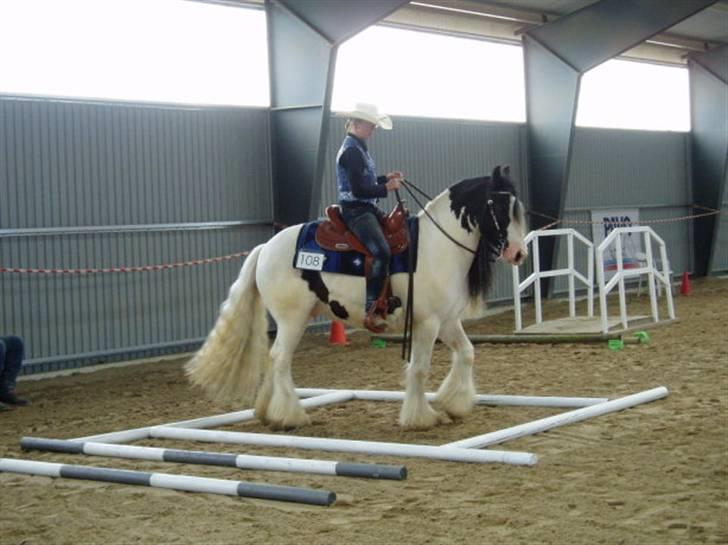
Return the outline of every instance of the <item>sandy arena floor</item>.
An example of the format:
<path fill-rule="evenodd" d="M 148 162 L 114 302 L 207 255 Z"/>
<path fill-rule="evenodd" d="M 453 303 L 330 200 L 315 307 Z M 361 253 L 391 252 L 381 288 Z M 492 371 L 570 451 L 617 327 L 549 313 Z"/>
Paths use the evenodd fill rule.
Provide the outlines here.
<path fill-rule="evenodd" d="M 129 543 L 294 544 L 628 544 L 642 545 L 728 543 L 728 280 L 694 281 L 692 297 L 676 297 L 678 323 L 650 330 L 651 342 L 612 352 L 605 345 L 476 345 L 476 379 L 481 393 L 617 397 L 663 385 L 670 389 L 669 398 L 507 443 L 499 448 L 535 452 L 541 460 L 532 468 L 493 464 L 481 465 L 279 449 L 248 448 L 179 442 L 143 442 L 175 448 L 406 464 L 410 478 L 401 482 L 327 477 L 20 451 L 21 436 L 69 438 L 215 414 L 230 409 L 215 406 L 188 387 L 182 371 L 183 359 L 19 383 L 19 390 L 33 405 L 0 414 L 0 456 L 195 475 L 329 489 L 338 492 L 338 502 L 329 508 L 95 482 L 0 474 L 0 544 L 125 544 Z M 426 432 L 400 432 L 396 424 L 399 404 L 358 402 L 312 410 L 313 424 L 297 434 L 439 445 L 559 412 L 537 408 L 477 408 L 467 419 Z M 356 333 L 349 347 L 329 347 L 325 335 L 308 335 L 298 352 L 293 374 L 298 386 L 401 390 L 402 367 L 397 344 L 381 349 L 370 347 L 368 335 Z M 471 333 L 509 333 L 514 320 L 510 311 L 469 326 Z M 449 353 L 439 344 L 433 360 L 433 390 L 449 368 Z M 549 302 L 546 316 L 567 316 L 566 303 Z M 646 314 L 647 297 L 630 300 L 630 312 Z M 233 430 L 266 431 L 259 423 L 243 423 Z"/>

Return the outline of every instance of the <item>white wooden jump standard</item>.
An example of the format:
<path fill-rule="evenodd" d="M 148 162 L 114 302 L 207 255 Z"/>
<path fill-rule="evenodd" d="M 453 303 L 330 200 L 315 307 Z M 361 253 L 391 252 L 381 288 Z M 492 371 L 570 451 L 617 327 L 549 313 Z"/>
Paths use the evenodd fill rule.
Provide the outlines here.
<path fill-rule="evenodd" d="M 198 492 L 302 503 L 317 505 L 331 505 L 336 499 L 336 493 L 329 491 L 219 479 L 158 473 L 44 462 L 16 459 L 0 458 L 0 472 L 16 473 L 46 476 L 56 478 L 66 478 L 101 481 L 131 485 L 138 485 L 192 492 Z"/>
<path fill-rule="evenodd" d="M 21 441 L 21 448 L 28 450 L 37 450 L 129 459 L 137 459 L 166 462 L 234 467 L 242 469 L 320 474 L 324 475 L 399 480 L 404 480 L 408 474 L 405 466 L 362 463 L 338 462 L 334 461 L 209 452 L 124 445 L 29 437 L 23 437 Z"/>

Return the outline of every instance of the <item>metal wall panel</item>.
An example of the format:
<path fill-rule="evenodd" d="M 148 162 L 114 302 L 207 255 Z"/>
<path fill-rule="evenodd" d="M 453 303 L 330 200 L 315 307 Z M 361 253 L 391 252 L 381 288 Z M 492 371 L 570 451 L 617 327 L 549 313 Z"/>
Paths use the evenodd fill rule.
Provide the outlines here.
<path fill-rule="evenodd" d="M 378 130 L 371 141 L 370 148 L 380 174 L 395 170 L 401 170 L 409 180 L 429 194 L 434 196 L 461 179 L 489 174 L 497 164 L 510 164 L 520 192 L 526 189 L 524 153 L 525 132 L 522 125 L 472 121 L 395 117 L 393 131 Z M 321 201 L 319 208 L 321 216 L 327 205 L 337 201 L 335 175 L 335 157 L 345 133 L 343 118 L 333 118 L 330 124 Z M 499 264 L 495 281 L 489 299 L 493 301 L 512 298 L 512 283 L 510 269 Z M 419 212 L 419 206 L 402 190 L 402 195 L 413 214 Z M 379 205 L 385 209 L 392 209 L 396 199 L 391 195 Z"/>
<path fill-rule="evenodd" d="M 687 154 L 689 133 L 580 128 L 575 131 L 574 154 L 565 206 L 570 209 L 579 208 L 623 206 L 662 205 L 682 206 L 691 204 L 689 194 L 689 168 Z"/>
<path fill-rule="evenodd" d="M 676 274 L 691 270 L 692 252 L 689 241 L 691 227 L 689 221 L 668 221 L 690 213 L 689 158 L 688 146 L 689 134 L 684 133 L 577 128 L 566 205 L 565 220 L 585 222 L 581 225 L 568 223 L 562 227 L 573 227 L 592 240 L 590 209 L 603 208 L 639 208 L 641 221 L 668 220 L 664 223 L 650 224 L 656 233 L 665 240 L 672 269 Z M 557 267 L 566 267 L 566 248 L 562 244 L 558 253 Z M 567 284 L 565 279 L 558 279 L 555 286 L 557 292 L 565 292 Z M 577 252 L 577 260 L 586 260 L 586 253 Z"/>
<path fill-rule="evenodd" d="M 719 223 L 717 238 L 711 273 L 728 273 L 728 184 L 726 184 L 722 201 L 721 212 L 721 217 L 718 219 Z"/>
<path fill-rule="evenodd" d="M 172 263 L 245 251 L 270 237 L 272 220 L 268 111 L 259 109 L 219 108 L 189 108 L 4 98 L 0 102 L 0 262 L 4 267 L 91 268 Z M 189 342 L 205 336 L 243 260 L 156 272 L 102 274 L 87 276 L 44 276 L 0 273 L 0 332 L 20 334 L 26 339 L 29 364 L 63 360 L 69 365 L 85 354 L 132 351 L 151 346 Z M 177 224 L 182 230 L 11 237 L 20 229 L 89 226 L 119 226 Z M 255 219 L 253 225 L 215 226 L 194 230 L 183 230 L 191 222 L 217 222 Z"/>
<path fill-rule="evenodd" d="M 134 105 L 10 99 L 0 101 L 0 233 L 26 228 L 126 225 L 255 220 L 262 224 L 186 231 L 85 234 L 47 237 L 0 237 L 0 265 L 14 267 L 75 268 L 159 264 L 227 254 L 249 249 L 270 237 L 272 215 L 268 111 L 253 109 L 192 109 Z M 242 261 L 235 261 L 159 272 L 121 273 L 86 276 L 48 276 L 0 274 L 0 331 L 22 334 L 28 342 L 30 364 L 64 366 L 75 361 L 109 359 L 112 352 L 150 354 L 196 344 L 207 333 Z M 565 218 L 588 221 L 591 207 L 638 207 L 644 220 L 685 215 L 690 200 L 686 134 L 588 129 L 578 128 Z M 489 173 L 495 164 L 511 164 L 526 203 L 526 137 L 524 125 L 397 117 L 394 132 L 378 131 L 371 147 L 381 173 L 397 169 L 433 196 L 460 179 Z M 674 272 L 690 269 L 689 223 L 658 224 L 656 231 L 665 239 Z M 334 158 L 344 132 L 341 118 L 331 121 L 320 210 L 336 200 Z M 510 269 L 499 264 L 491 301 L 512 299 Z M 728 222 L 722 222 L 717 265 L 728 268 L 725 246 Z M 586 222 L 577 228 L 591 239 L 591 228 Z M 560 249 L 559 267 L 565 264 L 564 248 Z M 410 210 L 417 213 L 419 207 L 408 198 Z M 382 206 L 391 207 L 395 203 L 391 196 Z"/>

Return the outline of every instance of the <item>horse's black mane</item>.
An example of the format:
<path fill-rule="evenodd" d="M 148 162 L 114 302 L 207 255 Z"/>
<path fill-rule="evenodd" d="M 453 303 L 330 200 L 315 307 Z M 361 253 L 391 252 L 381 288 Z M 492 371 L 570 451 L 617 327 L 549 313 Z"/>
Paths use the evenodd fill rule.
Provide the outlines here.
<path fill-rule="evenodd" d="M 462 227 L 468 232 L 472 232 L 474 225 L 478 227 L 481 234 L 473 261 L 468 272 L 468 289 L 471 297 L 476 298 L 485 296 L 491 285 L 493 276 L 492 265 L 495 259 L 494 250 L 498 243 L 496 233 L 492 223 L 487 219 L 490 215 L 487 202 L 492 192 L 500 192 L 504 191 L 516 195 L 515 187 L 510 178 L 509 167 L 496 166 L 491 176 L 480 177 L 465 179 L 452 185 L 449 190 L 451 209 L 460 222 Z M 519 212 L 514 207 L 514 217 Z M 500 226 L 504 229 L 508 228 L 506 224 Z"/>

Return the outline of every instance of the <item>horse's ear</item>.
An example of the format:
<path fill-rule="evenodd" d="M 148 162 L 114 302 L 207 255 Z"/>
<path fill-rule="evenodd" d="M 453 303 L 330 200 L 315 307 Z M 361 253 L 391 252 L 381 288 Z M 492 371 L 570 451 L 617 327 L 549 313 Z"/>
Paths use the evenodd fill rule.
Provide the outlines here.
<path fill-rule="evenodd" d="M 492 175 L 493 180 L 497 180 L 506 179 L 510 177 L 511 170 L 510 165 L 499 165 L 494 168 Z"/>

